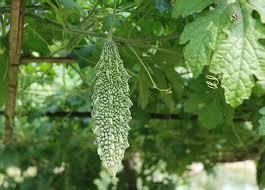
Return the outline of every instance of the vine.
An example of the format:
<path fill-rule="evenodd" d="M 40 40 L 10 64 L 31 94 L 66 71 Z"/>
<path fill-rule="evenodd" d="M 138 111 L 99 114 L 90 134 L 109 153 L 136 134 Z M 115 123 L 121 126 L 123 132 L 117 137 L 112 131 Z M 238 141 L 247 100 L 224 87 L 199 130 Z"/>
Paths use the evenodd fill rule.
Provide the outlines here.
<path fill-rule="evenodd" d="M 172 1 L 139 1 L 131 3 L 115 0 L 113 6 L 105 1 L 60 1 L 44 0 L 36 2 L 29 0 L 24 10 L 17 0 L 11 7 L 10 1 L 1 2 L 0 33 L 1 48 L 0 53 L 0 103 L 6 106 L 6 111 L 0 111 L 0 117 L 6 116 L 4 143 L 8 146 L 13 138 L 12 149 L 1 149 L 0 161 L 7 155 L 10 160 L 19 152 L 23 158 L 28 158 L 28 154 L 37 150 L 40 156 L 50 151 L 59 155 L 56 163 L 66 162 L 66 175 L 56 175 L 56 180 L 52 176 L 50 181 L 52 188 L 58 188 L 62 183 L 63 187 L 82 189 L 95 189 L 94 182 L 99 177 L 100 165 L 104 166 L 115 181 L 125 155 L 124 168 L 130 171 L 128 164 L 135 152 L 143 166 L 134 171 L 132 183 L 137 183 L 138 177 L 145 184 L 151 184 L 150 189 L 160 188 L 148 181 L 154 172 L 161 169 L 159 163 L 164 163 L 166 172 L 181 175 L 191 162 L 202 162 L 207 169 L 219 162 L 230 162 L 250 159 L 257 160 L 264 155 L 264 140 L 261 135 L 265 134 L 265 121 L 264 117 L 265 93 L 263 82 L 265 74 L 265 47 L 263 41 L 265 34 L 264 2 L 257 0 L 226 0 L 218 1 L 208 0 L 192 2 L 184 0 Z M 38 155 L 34 155 L 38 160 L 29 160 L 27 164 L 49 163 L 49 169 L 40 171 L 40 175 L 49 173 L 51 168 L 56 168 L 48 156 L 43 158 Z M 86 187 L 74 183 L 81 167 L 87 169 L 82 178 L 90 177 L 92 186 Z M 124 173 L 120 172 L 121 180 L 116 183 L 117 189 L 126 189 Z M 59 154 L 57 145 L 71 150 Z M 133 130 L 130 135 L 130 144 L 132 148 L 127 151 L 130 126 Z M 94 149 L 92 131 L 94 134 L 99 160 Z M 87 168 L 92 159 L 98 168 Z M 105 43 L 100 54 L 99 48 L 103 39 Z M 134 104 L 132 109 L 133 121 L 128 125 L 131 118 L 130 108 Z M 24 168 L 25 159 L 17 162 Z M 65 75 L 63 82 L 55 77 Z M 66 180 L 57 185 L 52 181 L 62 180 Z M 50 65 L 59 63 L 64 69 Z M 87 130 L 91 120 L 92 132 Z M 263 184 L 262 177 L 258 177 L 259 184 Z M 17 92 L 16 81 L 21 81 Z M 25 12 L 26 19 L 23 25 L 23 12 Z M 108 34 L 102 32 L 110 26 Z M 17 76 L 19 69 L 24 76 Z M 262 170 L 262 158 L 258 168 Z M 15 124 L 17 132 L 12 135 Z M 259 172 L 259 176 L 264 176 L 264 171 Z M 110 21 L 109 10 L 113 11 Z M 7 61 L 7 50 L 10 55 Z M 81 156 L 86 152 L 88 157 Z M 55 143 L 49 139 L 57 139 Z M 90 51 L 91 43 L 94 49 Z M 150 175 L 144 172 L 150 170 Z M 153 90 L 149 90 L 151 83 Z M 9 81 L 4 80 L 9 76 Z M 161 189 L 165 188 L 162 183 Z M 171 87 L 166 89 L 160 87 Z"/>

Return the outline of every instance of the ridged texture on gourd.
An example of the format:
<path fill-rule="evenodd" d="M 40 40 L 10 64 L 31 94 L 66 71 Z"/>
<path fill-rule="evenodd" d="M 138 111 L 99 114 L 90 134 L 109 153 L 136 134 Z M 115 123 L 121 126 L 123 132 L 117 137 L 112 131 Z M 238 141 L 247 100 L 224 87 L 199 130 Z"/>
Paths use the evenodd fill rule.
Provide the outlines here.
<path fill-rule="evenodd" d="M 131 119 L 131 114 L 129 108 L 133 105 L 129 97 L 129 89 L 128 80 L 131 76 L 125 70 L 116 45 L 112 40 L 108 39 L 105 43 L 100 59 L 95 68 L 96 74 L 93 97 L 92 95 L 93 105 L 92 116 L 94 123 L 93 131 L 96 136 L 96 140 L 95 142 L 98 146 L 98 153 L 103 165 L 111 175 L 115 177 L 124 155 L 125 149 L 129 147 L 128 140 L 128 132 L 130 128 L 128 123 Z"/>

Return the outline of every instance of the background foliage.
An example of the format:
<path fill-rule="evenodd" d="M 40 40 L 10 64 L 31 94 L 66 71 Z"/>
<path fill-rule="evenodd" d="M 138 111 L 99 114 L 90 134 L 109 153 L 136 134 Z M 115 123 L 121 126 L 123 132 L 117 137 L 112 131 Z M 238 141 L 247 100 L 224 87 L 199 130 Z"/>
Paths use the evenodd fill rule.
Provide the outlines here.
<path fill-rule="evenodd" d="M 182 174 L 192 162 L 202 162 L 208 172 L 217 163 L 251 159 L 258 160 L 264 151 L 263 139 L 258 134 L 258 130 L 260 115 L 258 111 L 265 103 L 265 51 L 264 46 L 265 26 L 265 3 L 261 0 L 199 0 L 195 2 L 190 0 L 180 0 L 176 2 L 168 0 L 119 0 L 117 14 L 114 24 L 114 39 L 117 44 L 126 69 L 133 76 L 130 81 L 131 97 L 134 105 L 131 109 L 133 119 L 130 124 L 131 128 L 129 140 L 131 146 L 126 153 L 123 166 L 119 175 L 118 189 L 128 189 L 133 178 L 148 189 L 174 189 L 177 184 L 169 175 Z M 110 26 L 113 0 L 42 0 L 38 1 L 27 0 L 25 7 L 25 19 L 22 50 L 23 58 L 32 57 L 68 57 L 75 60 L 75 64 L 56 65 L 33 63 L 20 66 L 19 83 L 16 112 L 15 134 L 12 145 L 1 147 L 0 158 L 0 172 L 4 175 L 2 188 L 25 189 L 106 189 L 111 188 L 109 176 L 102 170 L 96 151 L 89 117 L 73 117 L 74 113 L 82 113 L 91 111 L 91 96 L 93 88 L 94 67 L 98 60 L 103 43 Z M 7 74 L 8 37 L 10 18 L 10 0 L 0 1 L 0 35 L 0 108 L 4 106 L 6 98 Z M 261 185 L 265 184 L 263 176 L 264 160 L 261 156 L 258 173 L 258 181 Z M 156 170 L 164 173 L 162 182 L 156 182 L 150 178 Z M 21 168 L 20 175 L 6 175 L 10 166 Z M 32 178 L 22 174 L 31 167 L 37 168 L 37 173 Z M 60 112 L 66 112 L 69 114 L 61 117 Z M 1 127 L 5 117 L 0 116 Z M 265 122 L 260 119 L 261 130 Z M 139 59 L 129 47 L 133 48 Z"/>

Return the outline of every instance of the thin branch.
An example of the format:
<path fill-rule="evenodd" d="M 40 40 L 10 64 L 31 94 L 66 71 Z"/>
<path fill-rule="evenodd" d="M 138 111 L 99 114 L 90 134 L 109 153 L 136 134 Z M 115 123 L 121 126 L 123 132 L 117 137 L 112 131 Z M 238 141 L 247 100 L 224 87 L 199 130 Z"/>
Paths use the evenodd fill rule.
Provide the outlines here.
<path fill-rule="evenodd" d="M 179 37 L 179 36 L 178 32 L 177 34 L 173 34 L 160 36 L 155 36 L 147 37 L 143 39 L 131 39 L 120 37 L 114 36 L 112 37 L 115 42 L 128 44 L 132 45 L 136 45 L 148 43 L 157 41 L 161 41 L 175 39 Z M 99 38 L 106 39 L 107 37 L 107 35 L 103 34 L 99 34 L 91 32 L 88 32 L 83 30 L 70 28 L 62 28 L 58 30 L 60 31 L 64 31 L 69 33 L 73 33 L 80 34 L 88 35 Z"/>
<path fill-rule="evenodd" d="M 107 35 L 94 32 L 89 32 L 89 31 L 76 28 L 64 28 L 58 23 L 46 18 L 38 16 L 38 15 L 30 13 L 28 13 L 25 15 L 38 20 L 41 22 L 44 22 L 47 27 L 51 26 L 50 27 L 55 30 L 62 31 L 75 34 L 79 34 L 88 35 L 98 38 L 106 39 L 107 37 Z M 130 39 L 119 37 L 112 36 L 114 37 L 112 37 L 115 42 L 122 43 L 127 43 L 131 45 L 135 45 L 144 44 L 150 42 L 161 41 L 166 40 L 177 39 L 180 35 L 179 33 L 175 33 L 173 34 L 166 35 L 160 36 L 155 36 L 149 37 L 142 39 Z"/>
<path fill-rule="evenodd" d="M 229 155 L 226 155 L 216 159 L 214 159 L 215 164 L 216 163 L 228 163 L 244 161 L 249 160 L 257 160 L 259 159 L 262 152 L 261 153 L 259 148 L 256 147 L 261 147 L 262 142 L 257 142 L 252 145 L 253 146 L 246 147 L 247 153 L 246 152 L 234 151 L 237 153 L 234 153 L 234 152 Z"/>
<path fill-rule="evenodd" d="M 70 112 L 62 111 L 59 111 L 55 112 L 47 112 L 40 115 L 45 116 L 53 118 L 59 117 L 57 118 L 63 117 L 67 117 L 65 116 L 72 118 L 76 118 L 74 117 L 81 118 L 90 118 L 91 116 L 91 112 L 75 112 L 77 111 Z M 167 120 L 182 120 L 188 118 L 178 114 L 167 114 L 155 113 L 151 113 L 149 114 L 150 118 L 154 119 Z M 192 115 L 191 118 L 193 120 L 197 118 L 195 115 Z M 23 113 L 20 115 L 30 115 L 30 113 Z M 4 115 L 4 112 L 2 111 L 0 111 L 0 115 Z"/>
<path fill-rule="evenodd" d="M 195 121 L 198 119 L 197 115 L 189 114 L 181 114 L 163 113 L 150 113 L 146 115 L 149 115 L 150 119 L 167 120 L 188 120 Z M 57 112 L 52 112 L 40 113 L 40 115 L 49 117 L 54 118 L 58 117 L 58 118 L 62 117 L 77 118 L 90 118 L 91 116 L 91 112 L 85 112 L 69 111 L 71 112 L 65 111 L 55 111 Z M 249 121 L 248 119 L 240 118 L 234 118 L 233 121 L 236 122 L 244 122 Z M 32 114 L 29 112 L 25 113 L 20 114 L 23 116 L 26 116 Z M 0 116 L 5 114 L 3 111 L 0 111 Z"/>
<path fill-rule="evenodd" d="M 24 4 L 23 0 L 12 0 L 11 5 L 11 19 L 10 26 L 9 49 L 9 55 L 8 78 L 8 86 L 7 99 L 5 113 L 6 120 L 5 123 L 4 141 L 3 139 L 4 144 L 8 144 L 11 142 L 13 130 L 15 110 L 16 99 L 17 81 L 18 67 L 20 60 L 21 44 L 23 25 L 24 16 L 24 12 L 23 8 Z"/>
<path fill-rule="evenodd" d="M 76 60 L 72 59 L 74 58 L 68 57 L 22 57 L 20 65 L 21 64 L 25 64 L 34 63 L 32 62 L 37 63 L 54 63 L 65 64 L 69 64 L 76 63 Z"/>

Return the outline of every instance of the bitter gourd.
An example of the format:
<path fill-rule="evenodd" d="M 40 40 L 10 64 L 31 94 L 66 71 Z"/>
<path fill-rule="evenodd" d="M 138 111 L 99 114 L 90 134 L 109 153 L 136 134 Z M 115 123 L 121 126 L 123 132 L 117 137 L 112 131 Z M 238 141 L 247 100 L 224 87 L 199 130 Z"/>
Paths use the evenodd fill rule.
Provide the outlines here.
<path fill-rule="evenodd" d="M 94 91 L 92 96 L 93 104 L 92 116 L 93 120 L 93 132 L 96 137 L 95 144 L 97 144 L 98 148 L 97 150 L 103 165 L 112 176 L 115 177 L 124 155 L 125 149 L 129 147 L 128 138 L 128 132 L 130 128 L 128 123 L 131 119 L 131 114 L 129 108 L 133 105 L 129 97 L 129 88 L 128 81 L 130 76 L 125 69 L 119 54 L 118 49 L 112 39 L 106 39 L 100 58 L 95 68 L 96 76 L 95 78 Z"/>

